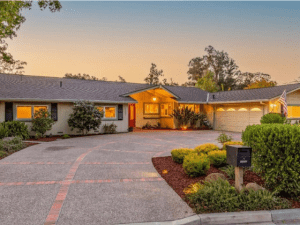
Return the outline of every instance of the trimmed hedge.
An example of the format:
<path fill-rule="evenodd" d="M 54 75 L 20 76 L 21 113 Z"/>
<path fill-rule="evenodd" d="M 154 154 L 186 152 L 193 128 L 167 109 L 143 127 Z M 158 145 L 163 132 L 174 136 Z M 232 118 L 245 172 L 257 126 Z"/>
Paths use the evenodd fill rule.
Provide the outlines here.
<path fill-rule="evenodd" d="M 13 137 L 19 136 L 23 138 L 24 139 L 28 139 L 29 137 L 29 132 L 28 127 L 24 122 L 16 121 L 8 121 L 6 122 L 2 122 L 1 125 L 8 130 L 8 135 L 6 136 L 15 136 Z"/>
<path fill-rule="evenodd" d="M 205 175 L 207 171 L 210 167 L 210 161 L 207 155 L 205 154 L 197 155 L 199 154 L 192 153 L 187 155 L 186 155 L 183 162 L 183 168 L 185 173 L 191 177 L 196 177 L 201 175 Z"/>
<path fill-rule="evenodd" d="M 279 193 L 281 192 L 286 193 L 292 196 L 300 196 L 300 126 L 293 126 L 286 124 L 264 124 L 262 125 L 256 125 L 248 126 L 242 134 L 242 139 L 245 144 L 253 148 L 253 152 L 252 163 L 256 171 L 260 172 L 262 177 L 265 181 L 267 186 L 268 187 Z"/>
<path fill-rule="evenodd" d="M 261 121 L 260 119 L 261 124 L 284 124 L 286 122 L 286 118 L 280 115 L 281 114 L 274 113 L 270 113 L 268 114 L 267 114 L 263 116 L 262 115 Z"/>
<path fill-rule="evenodd" d="M 216 151 L 212 151 L 208 152 L 208 156 L 210 160 L 210 163 L 214 165 L 216 167 L 220 167 L 226 165 L 227 159 L 226 150 L 214 150 Z"/>
<path fill-rule="evenodd" d="M 199 154 L 205 153 L 206 154 L 211 151 L 218 150 L 219 150 L 219 147 L 217 145 L 209 143 L 204 144 L 200 145 L 195 148 L 195 151 Z"/>
<path fill-rule="evenodd" d="M 174 162 L 182 164 L 185 156 L 189 154 L 194 152 L 194 150 L 192 149 L 186 148 L 183 148 L 179 149 L 175 149 L 171 151 L 172 159 Z"/>

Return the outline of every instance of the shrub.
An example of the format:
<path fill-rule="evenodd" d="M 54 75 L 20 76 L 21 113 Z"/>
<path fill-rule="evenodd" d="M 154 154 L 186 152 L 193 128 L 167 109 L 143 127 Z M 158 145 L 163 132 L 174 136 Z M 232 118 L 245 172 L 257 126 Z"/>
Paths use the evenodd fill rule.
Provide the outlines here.
<path fill-rule="evenodd" d="M 211 151 L 207 153 L 210 160 L 210 164 L 211 163 L 216 167 L 218 167 L 226 165 L 227 158 L 226 153 L 226 151 L 224 150 L 214 150 L 216 151 Z"/>
<path fill-rule="evenodd" d="M 28 127 L 24 122 L 16 121 L 8 121 L 6 122 L 2 122 L 2 126 L 8 129 L 8 136 L 13 136 L 13 137 L 17 136 L 21 136 L 24 139 L 28 139 L 29 137 L 29 132 Z"/>
<path fill-rule="evenodd" d="M 6 141 L 0 140 L 0 151 L 5 151 L 9 153 L 12 153 L 17 151 L 23 148 L 24 146 L 24 144 L 21 137 L 16 137 L 11 140 L 4 140 Z"/>
<path fill-rule="evenodd" d="M 182 126 L 187 126 L 190 121 L 193 120 L 194 116 L 194 112 L 190 108 L 186 107 L 184 108 L 178 109 L 174 109 L 172 114 L 171 116 L 175 118 L 178 122 L 179 129 Z"/>
<path fill-rule="evenodd" d="M 210 143 L 205 143 L 207 144 L 203 144 L 196 147 L 195 150 L 198 154 L 205 153 L 207 154 L 208 152 L 216 150 L 219 150 L 218 146 L 215 145 Z"/>
<path fill-rule="evenodd" d="M 1 124 L 0 125 L 0 139 L 1 139 L 8 136 L 9 131 L 8 130 L 8 129 Z"/>
<path fill-rule="evenodd" d="M 0 158 L 3 158 L 7 156 L 8 155 L 7 152 L 3 151 L 0 151 Z"/>
<path fill-rule="evenodd" d="M 195 151 L 192 149 L 184 148 L 180 148 L 182 149 L 175 149 L 171 151 L 172 159 L 174 162 L 182 164 L 185 156 Z"/>
<path fill-rule="evenodd" d="M 31 130 L 36 132 L 39 135 L 37 136 L 41 135 L 42 138 L 46 132 L 46 131 L 51 130 L 53 123 L 54 125 L 54 120 L 52 119 L 50 114 L 47 110 L 43 109 L 41 109 L 34 113 L 34 117 L 32 119 L 32 125 Z"/>
<path fill-rule="evenodd" d="M 204 181 L 204 184 L 200 184 L 200 188 L 197 188 L 196 193 L 192 191 L 186 195 L 187 198 L 192 204 L 195 208 L 196 212 L 210 211 L 211 212 L 230 212 L 240 210 L 247 211 L 260 210 L 283 209 L 290 207 L 290 203 L 286 200 L 278 197 L 274 194 L 266 190 L 251 191 L 243 190 L 239 193 L 238 193 L 235 188 L 230 185 L 228 181 L 220 179 L 215 181 L 209 182 Z"/>
<path fill-rule="evenodd" d="M 74 129 L 79 129 L 82 133 L 83 134 L 87 134 L 90 130 L 99 128 L 99 127 L 101 123 L 101 118 L 103 114 L 90 102 L 86 101 L 78 101 L 74 103 L 73 112 L 70 116 L 68 120 L 68 124 L 72 131 Z"/>
<path fill-rule="evenodd" d="M 210 162 L 208 157 L 206 156 L 208 155 L 202 154 L 200 155 L 191 153 L 185 156 L 183 162 L 183 168 L 185 173 L 191 177 L 196 177 L 201 175 L 205 175 L 207 171 L 210 167 Z"/>
<path fill-rule="evenodd" d="M 223 145 L 223 143 L 232 141 L 232 137 L 228 135 L 227 134 L 222 132 L 218 137 L 216 140 L 220 143 L 222 143 Z"/>
<path fill-rule="evenodd" d="M 105 124 L 103 127 L 105 135 L 106 134 L 111 134 L 116 133 L 116 131 L 117 125 L 116 125 L 113 123 L 109 125 Z"/>
<path fill-rule="evenodd" d="M 281 114 L 274 113 L 270 113 L 268 114 L 267 114 L 263 116 L 262 115 L 261 121 L 260 119 L 261 124 L 284 124 L 286 122 L 286 118 L 280 115 Z"/>
<path fill-rule="evenodd" d="M 244 143 L 240 141 L 231 141 L 223 143 L 223 150 L 226 150 L 226 146 L 229 145 L 244 145 Z"/>
<path fill-rule="evenodd" d="M 37 132 L 34 137 L 36 140 L 42 138 L 43 137 L 41 133 Z"/>
<path fill-rule="evenodd" d="M 67 134 L 65 134 L 61 137 L 64 139 L 70 138 L 71 137 Z"/>
<path fill-rule="evenodd" d="M 273 188 L 277 192 L 285 192 L 291 195 L 299 196 L 300 192 L 300 148 L 299 150 L 300 142 L 300 127 L 283 124 L 266 124 L 262 125 L 256 125 L 248 126 L 242 134 L 242 141 L 253 149 L 252 163 L 256 171 L 260 172 L 263 179 L 265 180 L 267 187 Z"/>
<path fill-rule="evenodd" d="M 229 165 L 227 166 L 219 169 L 222 171 L 226 173 L 230 179 L 235 179 L 235 167 L 231 165 Z"/>

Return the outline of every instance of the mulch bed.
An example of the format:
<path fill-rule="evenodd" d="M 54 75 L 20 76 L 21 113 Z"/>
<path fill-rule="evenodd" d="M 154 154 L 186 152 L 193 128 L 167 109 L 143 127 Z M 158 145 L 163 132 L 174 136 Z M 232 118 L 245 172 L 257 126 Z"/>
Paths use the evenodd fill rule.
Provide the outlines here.
<path fill-rule="evenodd" d="M 229 178 L 226 173 L 220 170 L 212 165 L 211 166 L 206 175 L 198 177 L 192 178 L 187 175 L 184 171 L 181 164 L 175 163 L 172 159 L 170 155 L 166 157 L 158 157 L 152 158 L 153 164 L 157 171 L 165 180 L 169 184 L 179 196 L 185 200 L 185 194 L 183 190 L 190 185 L 204 180 L 206 176 L 212 173 L 220 173 L 224 174 L 229 181 L 230 184 L 234 186 L 235 181 Z M 260 177 L 260 176 L 255 173 L 251 171 L 247 170 L 244 175 L 243 182 L 244 180 L 244 185 L 254 182 L 264 187 L 264 181 Z M 300 208 L 300 200 L 298 201 L 292 201 L 292 208 Z M 164 174 L 163 175 L 162 171 L 167 169 L 168 173 Z"/>

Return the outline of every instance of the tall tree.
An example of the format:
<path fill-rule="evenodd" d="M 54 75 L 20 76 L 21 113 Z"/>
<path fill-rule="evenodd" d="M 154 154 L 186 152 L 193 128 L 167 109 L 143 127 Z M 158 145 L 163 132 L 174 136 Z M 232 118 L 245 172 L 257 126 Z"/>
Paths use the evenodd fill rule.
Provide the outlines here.
<path fill-rule="evenodd" d="M 225 90 L 232 89 L 237 89 L 236 83 L 236 79 L 239 74 L 238 66 L 233 59 L 229 57 L 228 53 L 223 51 L 219 51 L 215 49 L 211 46 L 209 46 L 204 49 L 208 53 L 202 57 L 197 57 L 193 59 L 189 62 L 188 79 L 193 83 L 197 83 L 198 79 L 204 77 L 208 70 L 214 73 L 214 80 L 219 87 L 223 86 Z"/>
<path fill-rule="evenodd" d="M 160 84 L 160 82 L 159 78 L 164 76 L 163 71 L 164 70 L 159 70 L 155 67 L 157 67 L 156 64 L 152 63 L 151 66 L 149 75 L 144 79 L 145 82 L 149 84 L 158 85 Z"/>
<path fill-rule="evenodd" d="M 123 82 L 126 83 L 126 81 L 123 77 L 119 75 L 118 77 L 119 81 L 119 82 Z"/>
<path fill-rule="evenodd" d="M 16 31 L 20 28 L 22 23 L 24 23 L 26 19 L 21 13 L 22 10 L 27 9 L 31 9 L 33 1 L 29 1 L 25 0 L 26 1 L 0 1 L 0 61 L 1 65 L 4 62 L 11 63 L 15 62 L 12 55 L 6 50 L 8 46 L 4 39 L 8 38 L 12 39 L 17 36 Z M 59 1 L 47 0 L 38 0 L 38 4 L 41 10 L 49 8 L 51 12 L 59 11 L 62 7 Z"/>
<path fill-rule="evenodd" d="M 163 78 L 162 84 L 168 86 L 178 86 L 180 85 L 176 82 L 174 82 L 172 78 L 170 78 L 170 82 L 168 82 L 166 78 L 164 80 Z"/>
<path fill-rule="evenodd" d="M 270 84 L 274 83 L 276 86 L 276 82 L 275 81 L 271 81 L 271 76 L 268 74 L 263 73 L 259 72 L 255 73 L 246 72 L 240 74 L 237 80 L 239 88 L 240 89 L 244 89 L 252 84 L 258 83 L 260 82 L 264 83 L 265 82 L 271 82 Z"/>
<path fill-rule="evenodd" d="M 273 87 L 277 85 L 277 82 L 275 81 L 269 81 L 263 78 L 260 80 L 258 80 L 250 84 L 246 87 L 243 89 L 253 89 L 260 88 L 269 87 Z"/>
<path fill-rule="evenodd" d="M 24 65 L 28 65 L 26 64 L 28 63 L 17 60 L 11 63 L 5 62 L 7 61 L 2 61 L 0 67 L 0 73 L 13 74 L 23 74 L 24 72 Z"/>
<path fill-rule="evenodd" d="M 65 78 L 74 79 L 89 80 L 100 80 L 96 77 L 88 75 L 90 74 L 85 74 L 85 73 L 81 75 L 81 73 L 75 74 L 74 75 L 71 73 L 66 73 L 64 77 Z"/>
<path fill-rule="evenodd" d="M 217 92 L 219 89 L 215 81 L 214 80 L 214 73 L 210 71 L 208 71 L 206 75 L 201 78 L 199 78 L 197 84 L 196 82 L 196 87 L 197 87 L 203 90 L 210 92 Z"/>

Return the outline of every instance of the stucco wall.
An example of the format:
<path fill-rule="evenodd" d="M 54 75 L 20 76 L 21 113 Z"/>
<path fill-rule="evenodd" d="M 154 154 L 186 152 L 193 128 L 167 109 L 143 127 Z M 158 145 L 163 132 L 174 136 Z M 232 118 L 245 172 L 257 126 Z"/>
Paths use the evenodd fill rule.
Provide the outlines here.
<path fill-rule="evenodd" d="M 50 134 L 54 135 L 70 134 L 72 135 L 81 133 L 76 129 L 71 132 L 71 129 L 67 123 L 69 116 L 72 112 L 73 103 L 58 103 L 58 109 L 57 111 L 58 115 L 58 119 L 53 125 L 51 130 L 46 132 L 46 136 Z M 103 125 L 106 124 L 110 125 L 109 124 L 113 123 L 117 125 L 117 132 L 127 132 L 128 126 L 128 104 L 123 104 L 123 120 L 108 120 L 102 119 L 102 122 L 100 128 L 96 132 L 93 130 L 89 132 L 90 134 L 97 133 L 103 133 Z M 23 103 L 14 103 L 13 108 L 14 106 L 14 120 L 16 120 L 16 107 L 18 104 L 25 105 L 31 105 L 31 103 L 25 103 L 21 102 Z M 4 107 L 0 102 L 0 112 L 4 111 Z M 31 129 L 31 122 L 25 122 L 26 125 L 28 125 L 30 131 Z M 49 106 L 49 112 L 50 110 L 51 104 L 46 103 L 48 104 L 43 104 Z M 35 133 L 31 131 L 30 134 L 34 136 Z M 118 107 L 117 107 L 116 114 L 118 113 Z M 42 103 L 37 104 L 41 106 Z M 2 114 L 0 118 L 1 120 L 2 118 Z M 111 105 L 113 106 L 117 106 L 118 105 Z"/>
<path fill-rule="evenodd" d="M 174 100 L 170 98 L 151 94 L 151 93 L 146 92 L 142 92 L 130 96 L 138 102 L 136 105 L 136 127 L 142 127 L 148 123 L 151 125 L 157 125 L 159 121 L 162 127 L 165 127 L 174 128 L 174 121 L 172 117 L 161 117 L 160 112 L 160 108 L 159 110 L 159 114 L 157 115 L 145 115 L 144 112 L 144 103 L 171 103 L 172 105 L 172 109 L 174 109 Z M 153 101 L 153 97 L 155 97 L 157 101 Z"/>
<path fill-rule="evenodd" d="M 5 120 L 5 103 L 4 102 L 0 102 L 0 122 L 6 121 Z"/>

